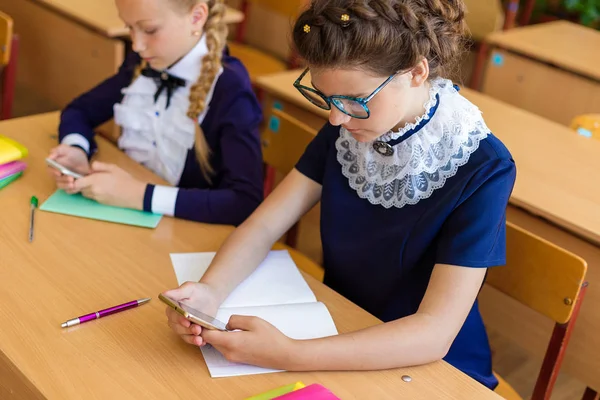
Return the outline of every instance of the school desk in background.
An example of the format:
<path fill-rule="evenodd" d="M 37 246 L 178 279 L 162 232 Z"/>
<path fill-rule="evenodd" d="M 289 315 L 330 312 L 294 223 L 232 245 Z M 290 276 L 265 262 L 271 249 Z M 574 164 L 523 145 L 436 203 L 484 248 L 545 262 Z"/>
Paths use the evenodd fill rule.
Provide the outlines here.
<path fill-rule="evenodd" d="M 27 165 L 21 160 L 27 156 L 28 151 L 24 146 L 17 142 L 4 136 L 0 135 L 0 189 L 6 186 L 10 183 L 13 182 L 21 176 Z"/>

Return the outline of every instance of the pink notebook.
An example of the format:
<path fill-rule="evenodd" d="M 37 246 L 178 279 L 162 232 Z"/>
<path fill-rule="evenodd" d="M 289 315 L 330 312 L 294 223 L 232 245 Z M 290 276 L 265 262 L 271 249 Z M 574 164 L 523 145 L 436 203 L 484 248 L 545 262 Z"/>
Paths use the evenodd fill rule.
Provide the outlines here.
<path fill-rule="evenodd" d="M 283 395 L 275 398 L 272 400 L 298 400 L 302 399 L 319 400 L 341 400 L 334 395 L 331 391 L 319 384 L 312 384 L 303 388 Z"/>
<path fill-rule="evenodd" d="M 20 161 L 15 161 L 0 165 L 0 179 L 2 179 L 9 176 L 22 171 L 26 168 L 26 164 L 24 162 Z"/>

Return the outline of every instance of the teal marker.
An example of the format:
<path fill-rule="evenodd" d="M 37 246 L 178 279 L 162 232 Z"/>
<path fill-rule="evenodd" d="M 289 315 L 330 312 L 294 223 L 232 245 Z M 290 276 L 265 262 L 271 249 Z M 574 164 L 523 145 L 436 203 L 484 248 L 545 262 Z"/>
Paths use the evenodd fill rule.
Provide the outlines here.
<path fill-rule="evenodd" d="M 29 236 L 29 240 L 30 244 L 33 240 L 34 230 L 34 219 L 35 209 L 36 209 L 38 205 L 38 201 L 37 197 L 33 196 L 32 196 L 30 200 L 30 223 Z"/>

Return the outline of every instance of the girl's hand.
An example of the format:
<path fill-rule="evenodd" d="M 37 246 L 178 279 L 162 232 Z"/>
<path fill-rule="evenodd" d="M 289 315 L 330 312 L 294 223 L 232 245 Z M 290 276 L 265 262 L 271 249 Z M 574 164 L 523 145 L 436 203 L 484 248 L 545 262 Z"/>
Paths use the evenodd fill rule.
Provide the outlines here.
<path fill-rule="evenodd" d="M 295 348 L 298 342 L 286 336 L 268 322 L 257 317 L 232 315 L 227 326 L 228 330 L 240 330 L 231 332 L 224 332 L 213 330 L 204 330 L 201 335 L 204 342 L 210 344 L 223 354 L 226 359 L 232 362 L 241 363 L 276 369 L 291 369 L 291 363 L 295 355 Z"/>
<path fill-rule="evenodd" d="M 62 144 L 52 149 L 48 157 L 69 169 L 82 175 L 87 175 L 90 171 L 90 167 L 86 153 L 80 148 L 63 144 Z M 73 184 L 75 180 L 73 177 L 61 174 L 59 171 L 51 167 L 47 167 L 49 174 L 55 179 L 58 188 L 62 189 L 71 194 L 76 193 Z"/>
<path fill-rule="evenodd" d="M 75 180 L 73 184 L 73 192 L 80 192 L 86 197 L 95 200 L 100 203 L 115 206 L 141 210 L 143 207 L 143 202 L 146 185 L 145 183 L 137 180 L 124 170 L 113 164 L 109 164 L 98 162 L 93 162 L 91 168 L 91 173 L 83 178 Z"/>
<path fill-rule="evenodd" d="M 208 315 L 213 316 L 216 314 L 220 303 L 217 295 L 214 289 L 207 284 L 194 282 L 186 282 L 178 288 L 162 293 L 166 296 L 173 300 L 183 303 Z M 167 305 L 166 312 L 169 327 L 187 343 L 198 346 L 203 346 L 205 343 L 200 335 L 204 329 L 200 326 L 192 323 Z"/>

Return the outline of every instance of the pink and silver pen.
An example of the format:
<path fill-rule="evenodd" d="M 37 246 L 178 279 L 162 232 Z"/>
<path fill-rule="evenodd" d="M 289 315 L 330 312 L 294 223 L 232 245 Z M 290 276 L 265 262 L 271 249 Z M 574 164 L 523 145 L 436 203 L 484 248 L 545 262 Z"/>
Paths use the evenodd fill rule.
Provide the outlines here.
<path fill-rule="evenodd" d="M 126 303 L 105 309 L 92 313 L 75 318 L 67 321 L 61 324 L 62 328 L 70 327 L 76 325 L 107 316 L 116 313 L 132 308 L 136 307 L 150 301 L 150 298 L 143 298 L 145 299 L 136 300 Z"/>

